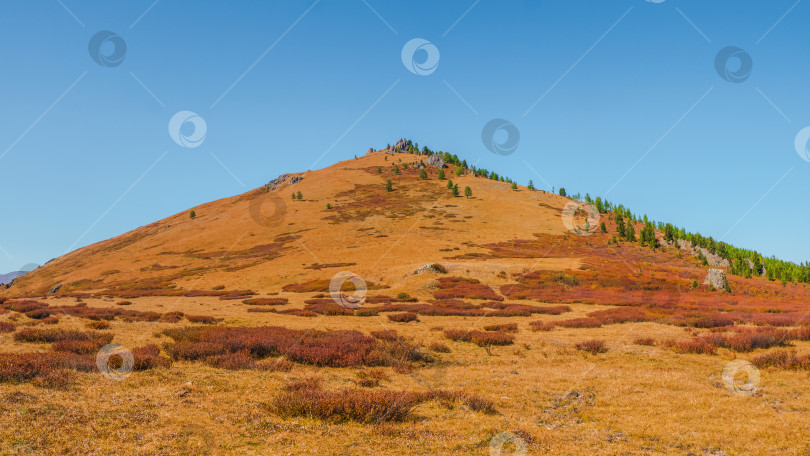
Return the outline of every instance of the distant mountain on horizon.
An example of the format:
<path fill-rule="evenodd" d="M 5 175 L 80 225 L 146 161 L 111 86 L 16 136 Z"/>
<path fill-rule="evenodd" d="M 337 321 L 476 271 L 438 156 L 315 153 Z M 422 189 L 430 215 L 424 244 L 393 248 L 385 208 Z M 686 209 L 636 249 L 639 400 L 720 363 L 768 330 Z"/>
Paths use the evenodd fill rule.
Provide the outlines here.
<path fill-rule="evenodd" d="M 13 271 L 8 273 L 2 274 L 0 274 L 0 284 L 3 284 L 8 283 L 17 278 L 31 271 Z"/>

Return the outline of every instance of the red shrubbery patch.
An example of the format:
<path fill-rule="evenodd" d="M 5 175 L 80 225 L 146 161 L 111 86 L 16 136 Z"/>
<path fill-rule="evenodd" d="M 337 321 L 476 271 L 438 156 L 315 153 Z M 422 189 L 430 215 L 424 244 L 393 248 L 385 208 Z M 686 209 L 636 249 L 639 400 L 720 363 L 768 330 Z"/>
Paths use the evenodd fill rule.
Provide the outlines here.
<path fill-rule="evenodd" d="M 134 360 L 133 370 L 138 371 L 160 368 L 167 368 L 171 366 L 171 360 L 160 355 L 160 350 L 158 346 L 154 344 L 150 344 L 146 346 L 134 348 L 132 352 Z"/>
<path fill-rule="evenodd" d="M 575 346 L 578 350 L 583 351 L 590 353 L 594 355 L 602 353 L 607 353 L 608 349 L 604 340 L 599 340 L 595 339 L 593 340 L 589 340 L 577 343 Z"/>
<path fill-rule="evenodd" d="M 113 338 L 113 334 L 90 331 L 84 331 L 57 329 L 41 329 L 25 328 L 14 334 L 14 340 L 22 342 L 41 342 L 50 343 L 68 341 L 83 341 L 92 342 L 96 344 L 100 347 L 110 343 Z"/>
<path fill-rule="evenodd" d="M 456 341 L 470 342 L 482 347 L 497 345 L 510 345 L 514 343 L 514 336 L 510 334 L 499 332 L 489 332 L 473 330 L 470 331 L 454 329 L 449 329 L 444 331 L 444 334 L 448 339 Z"/>
<path fill-rule="evenodd" d="M 364 365 L 392 365 L 422 360 L 426 358 L 416 347 L 401 341 L 394 342 L 380 341 L 356 331 L 338 331 L 296 330 L 273 326 L 260 327 L 195 327 L 167 329 L 162 332 L 175 340 L 175 344 L 167 344 L 166 349 L 172 358 L 179 360 L 205 360 L 210 357 L 235 353 L 246 352 L 255 360 L 273 356 L 284 356 L 292 361 L 321 366 L 342 367 Z"/>
<path fill-rule="evenodd" d="M 416 313 L 409 312 L 400 313 L 387 315 L 388 319 L 393 322 L 401 322 L 405 323 L 415 321 L 419 321 Z"/>
<path fill-rule="evenodd" d="M 289 302 L 287 298 L 279 297 L 265 297 L 261 298 L 256 298 L 246 299 L 241 302 L 248 305 L 267 306 L 285 305 Z"/>
<path fill-rule="evenodd" d="M 7 322 L 0 322 L 0 333 L 4 333 L 11 332 L 15 331 L 16 327 L 13 323 Z"/>
<path fill-rule="evenodd" d="M 269 406 L 271 411 L 283 417 L 304 416 L 337 423 L 349 421 L 361 423 L 397 422 L 404 421 L 415 406 L 426 401 L 436 400 L 448 407 L 452 407 L 454 402 L 461 401 L 473 410 L 488 413 L 494 413 L 494 408 L 491 402 L 480 397 L 464 393 L 439 390 L 424 392 L 390 391 L 372 391 L 352 388 L 335 391 L 322 390 L 319 379 L 309 379 L 288 384 L 284 392 L 277 396 Z"/>
<path fill-rule="evenodd" d="M 72 378 L 70 370 L 89 372 L 96 369 L 94 358 L 63 352 L 47 352 L 43 353 L 0 354 L 0 382 L 11 383 L 19 383 L 31 380 L 35 385 L 45 387 L 58 388 L 67 386 Z"/>
<path fill-rule="evenodd" d="M 457 298 L 478 299 L 502 301 L 503 297 L 498 294 L 489 286 L 475 279 L 452 277 L 443 277 L 438 279 L 438 290 L 434 292 L 435 299 L 448 299 Z"/>
<path fill-rule="evenodd" d="M 518 328 L 517 323 L 507 323 L 505 324 L 496 324 L 484 326 L 484 331 L 496 331 L 505 332 L 518 333 Z"/>
<path fill-rule="evenodd" d="M 212 316 L 202 315 L 186 315 L 186 319 L 190 322 L 194 323 L 211 324 L 215 324 L 222 319 L 218 319 Z"/>
<path fill-rule="evenodd" d="M 685 353 L 708 354 L 715 354 L 717 348 L 724 348 L 740 352 L 752 351 L 757 349 L 788 345 L 791 333 L 787 330 L 770 327 L 751 329 L 747 328 L 737 329 L 736 333 L 730 335 L 715 333 L 696 337 L 688 341 L 667 341 L 665 345 L 679 352 Z"/>
<path fill-rule="evenodd" d="M 555 326 L 570 328 L 596 328 L 601 327 L 601 323 L 598 319 L 589 317 L 587 318 L 580 318 L 565 320 L 558 321 L 554 322 Z"/>
<path fill-rule="evenodd" d="M 788 370 L 810 370 L 810 355 L 797 355 L 794 351 L 790 351 L 781 349 L 769 353 L 765 353 L 754 357 L 750 362 L 758 368 L 770 367 Z"/>

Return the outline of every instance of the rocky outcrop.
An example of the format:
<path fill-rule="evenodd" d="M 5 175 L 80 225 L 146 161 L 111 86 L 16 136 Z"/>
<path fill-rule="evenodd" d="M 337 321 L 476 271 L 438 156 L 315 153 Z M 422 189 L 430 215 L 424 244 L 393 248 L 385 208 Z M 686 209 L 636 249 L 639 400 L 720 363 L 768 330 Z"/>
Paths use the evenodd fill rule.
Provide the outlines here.
<path fill-rule="evenodd" d="M 443 160 L 439 155 L 435 154 L 428 157 L 426 164 L 429 166 L 432 166 L 440 168 L 442 168 L 446 167 L 444 160 Z"/>
<path fill-rule="evenodd" d="M 369 148 L 367 154 L 370 154 L 374 152 L 374 149 L 373 148 Z"/>
<path fill-rule="evenodd" d="M 447 272 L 445 267 L 437 263 L 429 264 L 419 267 L 414 273 L 415 275 L 432 272 L 433 273 L 437 273 L 446 274 Z"/>
<path fill-rule="evenodd" d="M 276 190 L 281 187 L 283 183 L 289 179 L 288 185 L 292 185 L 303 180 L 303 177 L 297 176 L 290 177 L 290 174 L 283 174 L 278 177 L 272 180 L 266 184 L 268 191 Z"/>
<path fill-rule="evenodd" d="M 409 150 L 409 146 L 407 142 L 405 140 L 401 139 L 395 145 L 391 147 L 390 152 L 393 153 L 404 152 L 408 152 Z"/>
<path fill-rule="evenodd" d="M 49 291 L 49 294 L 53 294 L 57 292 L 62 288 L 62 284 L 59 284 L 55 286 Z"/>
<path fill-rule="evenodd" d="M 703 284 L 710 285 L 717 289 L 725 290 L 730 291 L 729 284 L 724 271 L 720 269 L 709 269 L 707 277 Z"/>
<path fill-rule="evenodd" d="M 691 242 L 681 239 L 677 241 L 679 248 L 689 251 L 690 254 L 697 256 L 700 251 L 707 259 L 708 265 L 712 267 L 721 267 L 728 268 L 730 265 L 729 261 L 715 254 L 710 253 L 707 249 L 700 247 L 695 247 Z"/>

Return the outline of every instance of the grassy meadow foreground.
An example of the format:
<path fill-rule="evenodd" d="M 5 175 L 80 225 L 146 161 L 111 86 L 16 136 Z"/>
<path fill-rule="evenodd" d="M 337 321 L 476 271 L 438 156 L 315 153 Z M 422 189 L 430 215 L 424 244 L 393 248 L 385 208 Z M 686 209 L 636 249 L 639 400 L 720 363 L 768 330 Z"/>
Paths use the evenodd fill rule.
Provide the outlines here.
<path fill-rule="evenodd" d="M 260 189 L 204 205 L 57 258 L 0 292 L 0 454 L 477 454 L 810 455 L 807 400 L 810 395 L 810 288 L 800 280 L 771 280 L 767 273 L 731 275 L 742 266 L 651 228 L 615 209 L 601 209 L 595 224 L 566 197 L 477 176 L 467 169 L 418 166 L 425 157 L 377 151 L 321 170 L 284 176 Z M 729 271 L 726 290 L 704 283 L 709 268 Z M 636 227 L 651 244 L 627 238 L 625 225 Z"/>

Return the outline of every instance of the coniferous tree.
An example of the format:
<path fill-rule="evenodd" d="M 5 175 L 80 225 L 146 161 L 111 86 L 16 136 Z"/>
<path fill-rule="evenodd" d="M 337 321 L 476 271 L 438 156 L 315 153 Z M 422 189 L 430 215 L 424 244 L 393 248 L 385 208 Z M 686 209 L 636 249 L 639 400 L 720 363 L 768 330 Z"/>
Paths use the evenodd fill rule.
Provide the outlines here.
<path fill-rule="evenodd" d="M 386 188 L 386 191 L 391 192 L 393 189 L 392 185 L 392 181 L 390 179 L 388 180 L 387 180 L 385 188 Z"/>
<path fill-rule="evenodd" d="M 427 179 L 428 177 L 426 172 L 425 169 L 421 169 L 420 173 L 419 175 L 420 179 Z"/>
<path fill-rule="evenodd" d="M 452 193 L 454 197 L 459 195 L 458 183 L 453 186 Z"/>
<path fill-rule="evenodd" d="M 472 191 L 470 187 L 469 186 L 465 186 L 464 193 L 466 198 L 468 198 L 472 196 Z"/>
<path fill-rule="evenodd" d="M 448 180 L 446 188 L 448 189 L 452 189 L 453 187 L 453 185 L 452 180 Z"/>
<path fill-rule="evenodd" d="M 529 180 L 529 182 L 527 188 L 528 190 L 533 191 L 535 190 L 535 188 L 533 184 L 532 180 Z"/>
<path fill-rule="evenodd" d="M 438 175 L 438 179 L 440 180 L 444 180 L 446 177 L 445 178 L 445 173 L 444 169 L 439 169 Z"/>
<path fill-rule="evenodd" d="M 565 197 L 567 196 L 566 189 L 561 187 L 559 190 L 559 195 Z"/>

